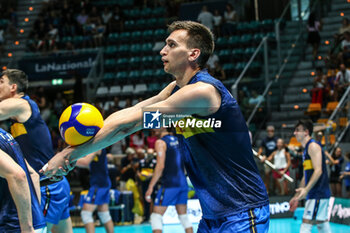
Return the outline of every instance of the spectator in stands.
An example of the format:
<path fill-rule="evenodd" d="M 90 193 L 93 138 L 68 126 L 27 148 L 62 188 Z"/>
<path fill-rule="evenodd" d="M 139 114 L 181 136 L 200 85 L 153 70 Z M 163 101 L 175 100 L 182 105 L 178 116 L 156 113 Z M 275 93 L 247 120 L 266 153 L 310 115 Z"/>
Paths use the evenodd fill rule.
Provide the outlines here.
<path fill-rule="evenodd" d="M 235 25 L 238 21 L 238 19 L 237 12 L 235 11 L 233 6 L 229 3 L 228 4 L 227 2 L 226 7 L 224 14 L 223 34 L 225 36 L 229 36 L 233 34 L 235 29 Z"/>
<path fill-rule="evenodd" d="M 86 24 L 88 21 L 89 17 L 86 13 L 85 9 L 82 9 L 80 13 L 76 18 L 77 22 L 82 26 Z"/>
<path fill-rule="evenodd" d="M 145 140 L 144 135 L 142 131 L 142 130 L 136 132 L 135 133 L 130 135 L 130 141 L 129 146 L 136 149 L 139 148 L 144 148 L 145 146 Z"/>
<path fill-rule="evenodd" d="M 126 155 L 121 161 L 121 172 L 120 185 L 121 190 L 125 190 L 125 185 L 127 180 L 130 179 L 135 180 L 136 170 L 135 171 L 136 167 L 138 161 L 136 157 L 136 153 L 134 149 L 130 147 L 126 149 Z"/>
<path fill-rule="evenodd" d="M 331 169 L 330 178 L 330 183 L 332 194 L 333 196 L 337 197 L 341 197 L 342 195 L 342 184 L 340 176 L 341 176 L 340 172 L 341 172 L 343 161 L 344 163 L 344 159 L 342 156 L 342 151 L 340 147 L 337 147 L 332 155 L 333 161 L 335 162 L 331 163 L 330 164 L 330 171 Z"/>
<path fill-rule="evenodd" d="M 209 67 L 209 69 L 214 69 L 215 67 L 215 62 L 219 62 L 219 57 L 214 53 L 212 53 L 209 58 L 207 62 L 207 64 Z"/>
<path fill-rule="evenodd" d="M 108 24 L 113 15 L 109 8 L 110 7 L 105 7 L 103 12 L 101 16 L 103 24 L 105 25 L 109 25 Z"/>
<path fill-rule="evenodd" d="M 200 14 L 198 15 L 197 20 L 199 22 L 206 26 L 212 31 L 214 31 L 214 17 L 212 13 L 208 11 L 208 9 L 206 5 L 204 5 Z"/>
<path fill-rule="evenodd" d="M 350 62 L 347 61 L 350 59 L 350 32 L 348 31 L 347 30 L 344 34 L 344 38 L 341 43 L 341 51 L 338 55 L 338 58 L 340 62 L 345 64 L 350 65 Z"/>
<path fill-rule="evenodd" d="M 107 156 L 107 164 L 109 177 L 111 181 L 111 189 L 117 189 L 120 177 L 120 172 L 117 165 L 116 164 L 114 156 L 112 154 L 108 153 Z"/>
<path fill-rule="evenodd" d="M 260 101 L 264 101 L 264 97 L 262 95 L 258 94 L 256 90 L 253 90 L 251 94 L 251 97 L 249 98 L 249 102 L 248 102 L 250 106 L 250 107 L 254 108 Z"/>
<path fill-rule="evenodd" d="M 248 113 L 249 107 L 249 98 L 248 98 L 243 90 L 239 90 L 238 93 L 238 97 L 239 105 L 243 114 L 245 118 L 249 117 Z"/>
<path fill-rule="evenodd" d="M 60 115 L 67 106 L 67 102 L 65 98 L 62 97 L 62 93 L 57 91 L 56 96 L 53 102 L 53 109 L 55 114 Z"/>
<path fill-rule="evenodd" d="M 311 94 L 312 98 L 311 103 L 320 103 L 322 106 L 324 102 L 324 97 L 326 93 L 327 80 L 327 76 L 325 74 L 324 76 L 323 70 L 321 67 L 317 67 L 316 70 L 316 74 L 313 81 L 313 89 L 311 90 Z"/>
<path fill-rule="evenodd" d="M 226 74 L 222 67 L 218 61 L 215 61 L 214 64 L 214 68 L 209 70 L 209 73 L 214 77 L 220 80 L 221 81 L 227 80 L 226 79 Z"/>
<path fill-rule="evenodd" d="M 213 21 L 214 19 L 214 33 L 216 37 L 217 38 L 221 36 L 221 29 L 223 21 L 223 18 L 218 9 L 215 9 L 214 12 Z"/>
<path fill-rule="evenodd" d="M 156 140 L 159 138 L 157 137 L 154 129 L 151 129 L 149 132 L 149 134 L 146 139 L 147 143 L 147 147 L 153 149 L 154 149 Z"/>
<path fill-rule="evenodd" d="M 271 153 L 271 154 L 267 159 L 267 160 L 272 161 L 275 166 L 276 170 L 272 170 L 274 180 L 274 184 L 277 188 L 278 190 L 278 194 L 283 195 L 288 195 L 289 190 L 288 187 L 288 181 L 282 177 L 285 174 L 289 175 L 289 168 L 291 164 L 291 158 L 289 153 L 286 149 L 285 146 L 284 141 L 282 138 L 278 138 L 280 139 L 277 139 L 277 150 Z M 283 186 L 280 186 L 282 182 Z"/>
<path fill-rule="evenodd" d="M 337 100 L 335 86 L 336 77 L 336 73 L 335 69 L 330 69 L 327 73 L 327 84 L 328 96 L 327 101 L 335 101 Z"/>
<path fill-rule="evenodd" d="M 313 54 L 313 65 L 315 65 L 315 61 L 317 60 L 318 48 L 320 44 L 320 40 L 321 40 L 319 32 L 322 28 L 322 26 L 321 22 L 316 19 L 316 17 L 315 13 L 311 13 L 308 20 L 307 28 L 308 32 L 307 43 L 311 44 L 313 49 L 312 56 Z"/>
<path fill-rule="evenodd" d="M 141 198 L 144 205 L 144 217 L 143 222 L 148 222 L 150 218 L 151 210 L 151 204 L 148 202 L 144 200 L 145 194 L 147 190 L 155 168 L 157 161 L 154 154 L 154 149 L 149 148 L 147 151 L 145 158 L 144 158 L 139 161 L 139 165 L 137 175 L 140 181 L 142 195 L 140 195 L 140 199 Z"/>
<path fill-rule="evenodd" d="M 108 27 L 108 31 L 109 33 L 114 32 L 122 32 L 124 27 L 124 18 L 122 13 L 119 7 L 120 6 L 115 6 L 112 17 L 109 21 Z"/>
<path fill-rule="evenodd" d="M 349 18 L 343 17 L 342 21 L 342 25 L 339 29 L 339 35 L 342 35 L 346 32 L 350 32 L 350 23 Z"/>
<path fill-rule="evenodd" d="M 275 130 L 274 126 L 270 125 L 266 128 L 267 134 L 266 138 L 264 138 L 258 151 L 258 155 L 263 155 L 263 156 L 261 160 L 262 164 L 271 154 L 271 153 L 277 149 L 277 139 L 275 136 Z M 265 171 L 264 182 L 267 190 L 269 193 L 270 179 L 271 173 L 271 169 L 269 166 L 265 165 L 264 166 L 264 173 Z M 265 154 L 264 156 L 263 153 L 265 150 Z"/>
<path fill-rule="evenodd" d="M 342 95 L 347 88 L 350 84 L 350 70 L 346 69 L 345 63 L 340 65 L 340 69 L 338 72 L 336 76 L 335 84 L 336 94 L 336 99 L 340 99 Z"/>
<path fill-rule="evenodd" d="M 350 152 L 346 153 L 345 157 L 346 157 L 348 161 L 347 161 L 344 171 L 341 173 L 340 178 L 340 179 L 344 179 L 345 183 L 345 187 L 347 195 L 346 194 L 346 198 L 350 198 Z"/>
<path fill-rule="evenodd" d="M 110 152 L 113 156 L 120 155 L 122 155 L 124 152 L 126 148 L 126 143 L 125 139 L 123 139 L 117 142 L 112 145 L 111 144 Z"/>

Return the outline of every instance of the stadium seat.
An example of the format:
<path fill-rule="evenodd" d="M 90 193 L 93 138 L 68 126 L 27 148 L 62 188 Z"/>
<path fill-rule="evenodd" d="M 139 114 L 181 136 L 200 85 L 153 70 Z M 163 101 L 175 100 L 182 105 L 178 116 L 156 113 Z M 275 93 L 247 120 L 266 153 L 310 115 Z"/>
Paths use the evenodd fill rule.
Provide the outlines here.
<path fill-rule="evenodd" d="M 142 39 L 147 40 L 153 39 L 153 30 L 146 30 L 142 32 Z"/>
<path fill-rule="evenodd" d="M 141 44 L 132 44 L 130 48 L 130 52 L 134 54 L 137 54 L 141 52 Z"/>
<path fill-rule="evenodd" d="M 154 32 L 154 36 L 156 40 L 165 40 L 165 38 L 167 34 L 166 30 L 164 29 L 156 29 Z"/>
<path fill-rule="evenodd" d="M 112 86 L 109 91 L 109 95 L 112 96 L 113 96 L 117 95 L 121 93 L 121 86 Z"/>
<path fill-rule="evenodd" d="M 118 80 L 122 80 L 127 78 L 128 76 L 128 72 L 124 71 L 120 71 L 122 72 L 118 72 L 116 75 L 116 79 Z"/>
<path fill-rule="evenodd" d="M 122 88 L 121 92 L 124 94 L 130 94 L 134 92 L 134 88 L 133 85 L 129 84 L 128 85 L 124 85 Z"/>
<path fill-rule="evenodd" d="M 142 37 L 143 39 L 141 31 L 133 31 L 131 34 L 131 40 L 135 41 L 139 41 Z"/>
<path fill-rule="evenodd" d="M 219 37 L 216 42 L 216 47 L 219 48 L 225 48 L 227 46 L 228 42 L 227 38 L 225 37 Z"/>
<path fill-rule="evenodd" d="M 328 102 L 326 106 L 326 113 L 330 113 L 329 114 L 333 112 L 336 108 L 337 107 L 339 102 L 335 101 L 333 102 Z"/>
<path fill-rule="evenodd" d="M 310 103 L 307 109 L 307 113 L 306 111 L 307 114 L 320 113 L 321 111 L 321 104 L 319 103 Z"/>
<path fill-rule="evenodd" d="M 348 124 L 348 118 L 346 117 L 340 117 L 339 120 L 339 126 L 342 127 L 346 127 Z"/>
<path fill-rule="evenodd" d="M 140 12 L 141 17 L 145 18 L 149 17 L 152 13 L 152 9 L 148 8 L 143 8 Z"/>
<path fill-rule="evenodd" d="M 223 49 L 225 50 L 220 50 L 219 55 L 218 53 L 220 60 L 220 62 L 226 62 L 230 60 L 231 56 L 231 50 L 227 49 Z"/>
<path fill-rule="evenodd" d="M 96 92 L 96 95 L 99 96 L 104 96 L 108 94 L 108 87 L 104 86 L 100 86 L 100 88 L 99 86 Z"/>
<path fill-rule="evenodd" d="M 135 80 L 140 78 L 141 76 L 141 74 L 139 70 L 134 70 L 130 72 L 128 78 L 131 80 L 135 79 Z"/>
<path fill-rule="evenodd" d="M 108 36 L 108 41 L 111 43 L 115 43 L 119 41 L 119 33 L 110 33 Z"/>
<path fill-rule="evenodd" d="M 132 57 L 131 59 L 130 57 L 129 65 L 132 67 L 138 67 L 140 66 L 141 58 L 142 57 Z"/>
<path fill-rule="evenodd" d="M 108 72 L 104 74 L 103 79 L 106 80 L 110 80 L 114 78 L 114 73 Z"/>
<path fill-rule="evenodd" d="M 147 85 L 143 83 L 141 84 L 136 84 L 135 88 L 134 93 L 139 93 L 137 94 L 143 93 L 147 91 Z"/>
<path fill-rule="evenodd" d="M 227 42 L 227 45 L 231 47 L 231 48 L 239 46 L 240 41 L 240 37 L 238 36 L 233 36 L 229 37 L 229 38 Z"/>
<path fill-rule="evenodd" d="M 148 90 L 151 91 L 159 91 L 161 89 L 161 85 L 158 83 L 150 83 L 148 86 Z"/>

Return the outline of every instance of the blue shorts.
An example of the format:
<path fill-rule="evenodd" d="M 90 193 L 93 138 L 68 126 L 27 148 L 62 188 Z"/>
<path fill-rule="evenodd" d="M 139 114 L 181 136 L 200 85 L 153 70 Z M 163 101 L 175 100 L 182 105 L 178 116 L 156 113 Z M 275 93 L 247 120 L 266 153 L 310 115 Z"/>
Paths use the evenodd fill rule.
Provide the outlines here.
<path fill-rule="evenodd" d="M 90 187 L 89 191 L 88 191 L 87 195 L 84 196 L 83 203 L 85 203 L 97 205 L 109 204 L 110 198 L 110 187 Z"/>
<path fill-rule="evenodd" d="M 202 218 L 199 224 L 197 233 L 229 233 L 233 232 L 238 233 L 267 233 L 269 229 L 269 219 L 270 215 L 269 210 L 269 204 L 264 206 L 260 207 L 239 213 L 234 215 L 213 220 L 214 219 L 206 219 Z"/>
<path fill-rule="evenodd" d="M 60 220 L 66 219 L 70 216 L 69 211 L 70 191 L 70 187 L 68 182 L 65 176 L 63 180 L 56 183 L 41 187 L 41 207 L 43 211 L 46 222 L 54 224 L 58 224 Z"/>
<path fill-rule="evenodd" d="M 183 187 L 167 188 L 161 187 L 158 191 L 157 196 L 156 196 L 154 205 L 159 206 L 165 206 L 181 204 L 187 204 L 188 192 L 188 187 L 186 186 L 187 187 Z"/>

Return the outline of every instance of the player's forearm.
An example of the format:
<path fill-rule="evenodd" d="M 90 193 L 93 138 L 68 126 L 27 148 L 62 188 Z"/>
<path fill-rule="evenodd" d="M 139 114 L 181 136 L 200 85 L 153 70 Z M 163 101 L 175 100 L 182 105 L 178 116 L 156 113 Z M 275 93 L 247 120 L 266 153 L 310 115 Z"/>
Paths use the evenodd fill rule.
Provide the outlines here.
<path fill-rule="evenodd" d="M 32 180 L 34 187 L 39 203 L 40 204 L 41 199 L 40 182 L 40 177 L 38 173 L 30 166 L 26 160 L 25 159 L 26 164 Z"/>
<path fill-rule="evenodd" d="M 26 175 L 24 171 L 20 171 L 15 174 L 9 175 L 6 179 L 13 199 L 16 206 L 17 211 L 21 229 L 22 231 L 26 230 L 28 231 L 32 229 L 33 229 L 32 222 L 32 212 L 27 210 L 31 210 L 31 200 L 30 191 Z"/>
<path fill-rule="evenodd" d="M 149 185 L 149 188 L 150 186 L 153 190 L 153 188 L 156 184 L 160 178 L 162 174 L 164 168 L 158 168 L 157 170 L 157 166 L 156 168 L 153 175 Z"/>

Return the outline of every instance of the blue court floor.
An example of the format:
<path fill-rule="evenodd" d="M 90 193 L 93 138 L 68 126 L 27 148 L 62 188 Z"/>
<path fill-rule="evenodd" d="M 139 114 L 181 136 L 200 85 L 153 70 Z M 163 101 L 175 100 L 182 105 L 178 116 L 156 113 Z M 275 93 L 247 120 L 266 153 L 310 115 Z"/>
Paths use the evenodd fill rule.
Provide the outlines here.
<path fill-rule="evenodd" d="M 299 232 L 299 228 L 302 220 L 295 220 L 291 218 L 286 219 L 271 219 L 269 233 L 294 233 Z M 148 223 L 143 225 L 123 226 L 115 226 L 115 233 L 151 233 L 151 227 Z M 332 233 L 350 233 L 350 226 L 339 224 L 331 223 Z M 185 232 L 180 225 L 165 225 L 163 233 L 180 233 Z M 83 233 L 85 232 L 84 228 L 75 228 L 73 232 L 76 233 Z M 106 231 L 101 227 L 96 228 L 96 233 L 103 233 Z M 318 233 L 316 226 L 312 229 L 312 233 Z M 194 232 L 196 232 L 198 226 L 197 223 L 194 227 Z"/>

